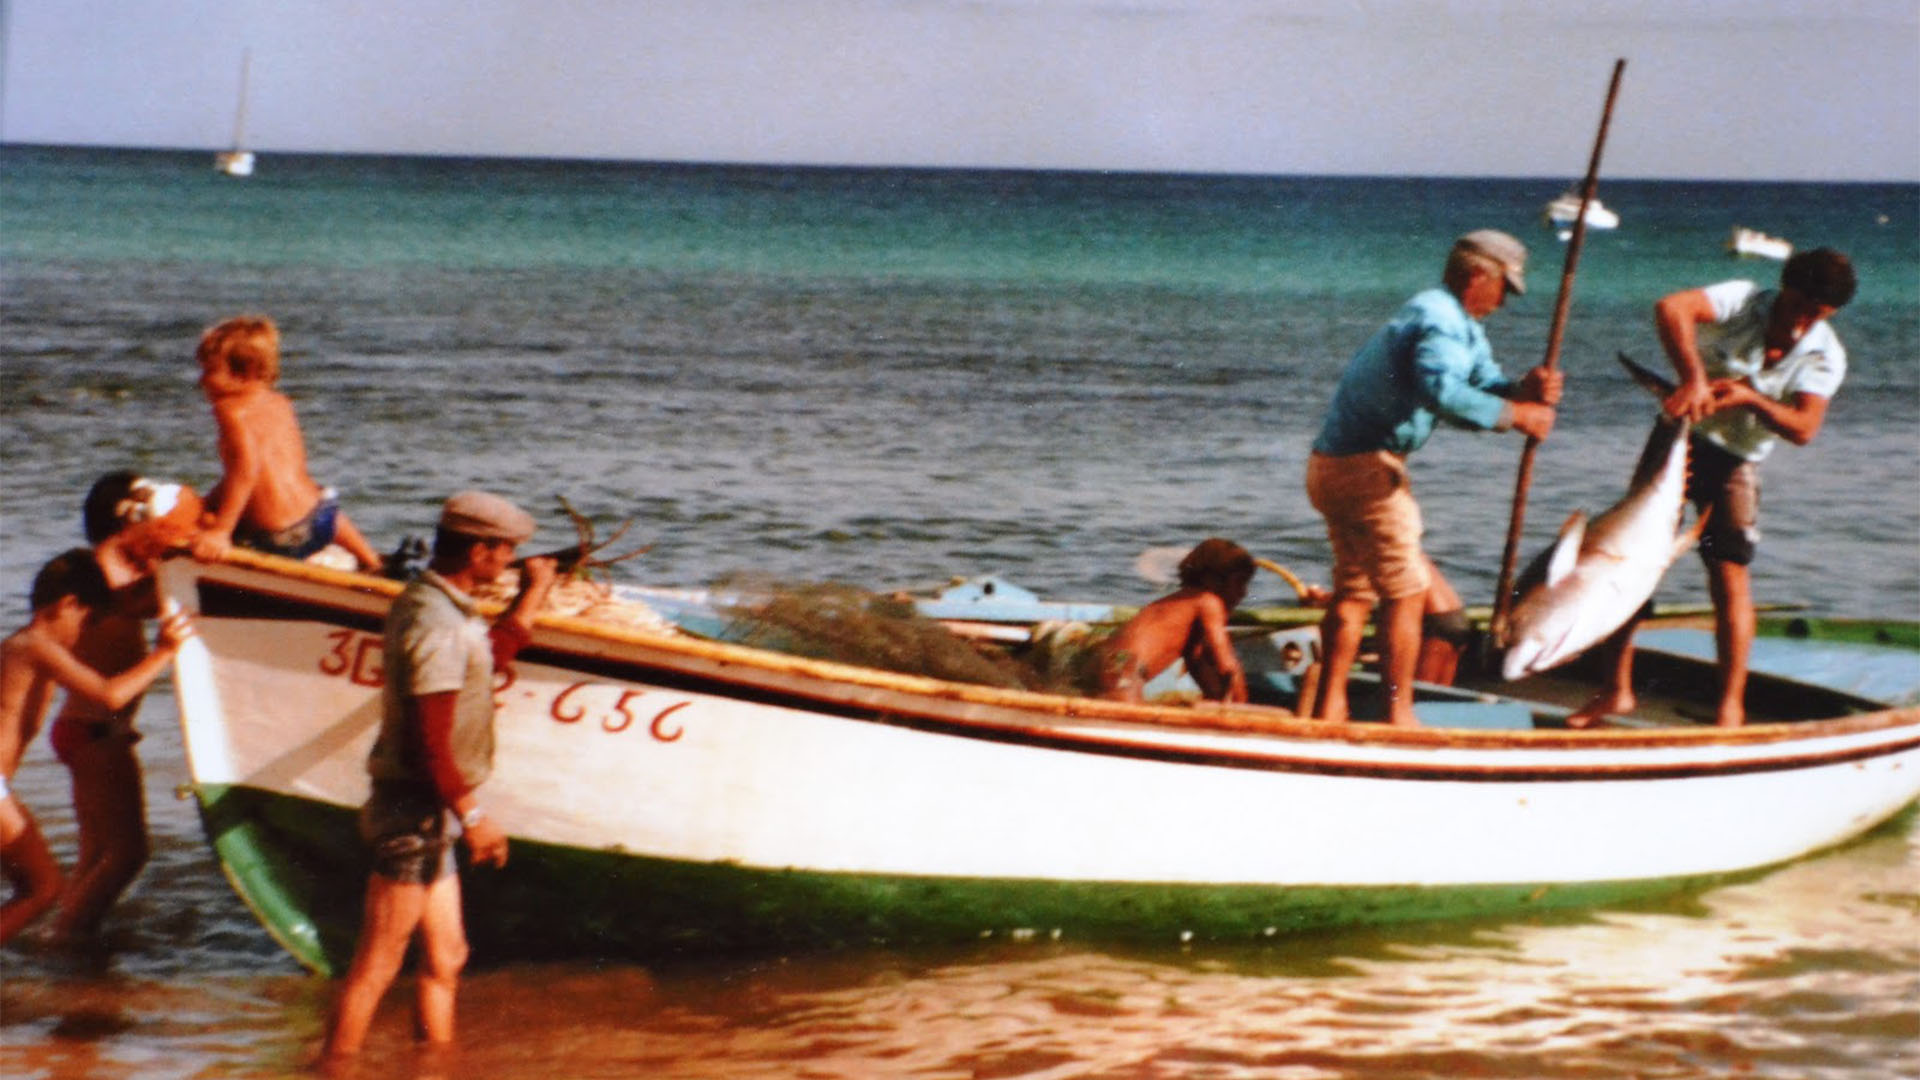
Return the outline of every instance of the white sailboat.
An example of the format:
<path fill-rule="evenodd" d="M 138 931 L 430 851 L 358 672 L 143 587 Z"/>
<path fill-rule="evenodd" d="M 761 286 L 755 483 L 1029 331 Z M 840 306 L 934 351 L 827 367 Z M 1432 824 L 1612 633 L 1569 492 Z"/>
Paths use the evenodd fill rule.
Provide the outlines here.
<path fill-rule="evenodd" d="M 240 75 L 240 84 L 232 149 L 216 153 L 214 168 L 223 175 L 238 178 L 252 176 L 255 164 L 255 153 L 244 148 L 244 139 L 250 60 L 250 50 L 243 53 Z"/>

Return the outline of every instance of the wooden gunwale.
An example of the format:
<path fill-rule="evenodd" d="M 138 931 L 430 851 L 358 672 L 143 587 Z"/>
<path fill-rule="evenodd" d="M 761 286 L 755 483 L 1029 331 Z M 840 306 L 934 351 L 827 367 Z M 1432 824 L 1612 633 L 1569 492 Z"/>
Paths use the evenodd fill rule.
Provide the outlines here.
<path fill-rule="evenodd" d="M 1920 742 L 1920 705 L 1835 718 L 1739 727 L 1499 731 L 1427 728 L 1406 729 L 1377 724 L 1336 724 L 1300 718 L 1285 710 L 1266 706 L 1206 703 L 1184 706 L 1121 703 L 959 683 L 789 655 L 730 643 L 651 633 L 568 616 L 540 616 L 535 625 L 550 632 L 524 655 L 531 659 L 543 654 L 647 660 L 646 653 L 663 654 L 652 662 L 684 667 L 687 661 L 717 681 L 758 686 L 775 679 L 783 692 L 815 701 L 843 704 L 884 716 L 926 715 L 914 700 L 957 704 L 1011 713 L 999 724 L 984 716 L 954 716 L 946 721 L 970 729 L 1032 730 L 1036 718 L 1271 736 L 1347 744 L 1472 750 L 1739 747 L 1847 736 L 1915 726 L 1915 739 L 1872 749 L 1872 755 L 1894 752 Z M 255 571 L 267 580 L 247 582 L 254 591 L 377 619 L 385 604 L 405 587 L 399 582 L 236 549 L 225 560 L 229 567 Z M 340 603 L 338 598 L 289 592 L 276 584 L 288 581 L 356 593 L 371 602 L 365 609 Z M 1381 768 L 1396 775 L 1404 772 L 1398 764 Z M 1800 761 L 1797 757 L 1768 759 L 1768 763 Z M 496 612 L 502 605 L 482 603 L 483 608 Z"/>

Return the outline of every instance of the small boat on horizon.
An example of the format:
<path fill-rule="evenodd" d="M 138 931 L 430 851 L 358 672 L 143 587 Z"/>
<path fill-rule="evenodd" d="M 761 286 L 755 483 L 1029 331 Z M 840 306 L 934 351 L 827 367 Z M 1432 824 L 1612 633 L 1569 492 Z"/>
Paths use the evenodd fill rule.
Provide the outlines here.
<path fill-rule="evenodd" d="M 1579 192 L 1569 191 L 1548 202 L 1543 211 L 1544 220 L 1554 229 L 1561 240 L 1571 239 L 1573 223 L 1580 218 L 1582 199 Z M 1609 230 L 1617 228 L 1620 222 L 1619 214 L 1605 207 L 1597 197 L 1587 205 L 1585 219 L 1587 228 Z"/>
<path fill-rule="evenodd" d="M 1711 716 L 1711 661 L 1657 667 L 1643 649 L 1644 709 L 1609 730 L 1570 730 L 1544 679 L 1566 680 L 1561 697 L 1587 692 L 1563 670 L 1514 684 L 1524 696 L 1422 686 L 1419 730 L 1304 720 L 1287 704 L 1318 627 L 1262 628 L 1239 642 L 1259 704 L 1132 704 L 951 681 L 562 615 L 542 615 L 531 642 L 497 688 L 497 764 L 482 795 L 514 843 L 510 864 L 462 880 L 475 953 L 491 961 L 587 956 L 650 959 L 748 950 L 1013 939 L 1247 942 L 1324 927 L 1603 905 L 1737 878 L 1841 843 L 1874 828 L 1920 797 L 1920 708 L 1755 674 L 1749 727 L 1722 730 L 1670 711 L 1677 694 Z M 174 677 L 192 794 L 217 862 L 261 923 L 301 963 L 324 974 L 342 970 L 358 933 L 365 868 L 354 817 L 369 788 L 364 761 L 381 712 L 381 623 L 397 582 L 238 550 L 218 565 L 175 558 L 160 570 L 165 601 L 196 613 L 197 636 L 177 655 Z M 984 601 L 957 614 L 992 621 Z"/>
<path fill-rule="evenodd" d="M 245 126 L 248 98 L 248 88 L 250 61 L 250 49 L 243 52 L 233 141 L 230 149 L 215 153 L 214 168 L 223 175 L 236 178 L 250 177 L 254 171 L 256 154 L 245 148 Z"/>
<path fill-rule="evenodd" d="M 1732 229 L 1725 246 L 1728 252 L 1737 257 L 1756 257 L 1783 261 L 1792 256 L 1793 245 L 1785 239 L 1771 236 L 1757 230 L 1736 225 Z"/>

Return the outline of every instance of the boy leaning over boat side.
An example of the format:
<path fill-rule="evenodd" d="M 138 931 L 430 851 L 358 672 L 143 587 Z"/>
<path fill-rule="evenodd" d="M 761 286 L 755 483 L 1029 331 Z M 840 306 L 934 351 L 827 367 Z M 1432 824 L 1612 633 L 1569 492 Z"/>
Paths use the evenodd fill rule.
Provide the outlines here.
<path fill-rule="evenodd" d="M 133 666 L 109 677 L 75 654 L 88 619 L 111 604 L 110 588 L 91 550 L 77 547 L 51 559 L 36 575 L 30 591 L 32 614 L 28 624 L 0 642 L 0 863 L 15 892 L 0 908 L 0 944 L 8 942 L 58 900 L 63 878 L 31 813 L 9 790 L 26 746 L 37 732 L 56 687 L 65 689 L 70 699 L 87 700 L 111 712 L 124 708 L 150 686 L 192 629 L 188 617 L 180 613 L 162 622 L 155 648 Z"/>
<path fill-rule="evenodd" d="M 489 627 L 471 594 L 498 577 L 513 563 L 515 549 L 536 531 L 533 519 L 505 498 L 470 490 L 446 500 L 436 533 L 431 564 L 396 598 L 386 618 L 384 633 L 385 682 L 380 732 L 367 760 L 373 791 L 360 813 L 360 829 L 373 854 L 360 937 L 336 1004 L 322 1054 L 329 1061 L 358 1053 L 380 1000 L 395 978 L 416 933 L 422 945 L 416 1000 L 418 1030 L 429 1043 L 451 1043 L 458 978 L 467 958 L 459 879 L 453 863 L 449 822 L 457 820 L 475 866 L 505 866 L 508 845 L 505 833 L 484 813 L 476 793 L 492 770 L 494 743 L 493 677 L 530 638 L 533 620 L 555 578 L 557 563 L 550 557 L 531 557 L 523 563 L 521 591 L 506 612 Z"/>
<path fill-rule="evenodd" d="M 337 542 L 367 571 L 378 572 L 382 560 L 339 506 L 335 491 L 321 488 L 309 475 L 303 436 L 290 400 L 274 388 L 279 374 L 279 333 L 273 321 L 261 316 L 239 316 L 206 330 L 196 351 L 202 390 L 212 408 L 218 430 L 218 450 L 225 474 L 209 495 L 211 518 L 194 547 L 196 558 L 218 562 L 234 544 L 296 559 L 308 558 Z"/>
<path fill-rule="evenodd" d="M 1245 702 L 1248 696 L 1245 677 L 1226 630 L 1228 616 L 1245 598 L 1256 566 L 1250 552 L 1230 541 L 1213 537 L 1197 545 L 1179 564 L 1180 589 L 1145 606 L 1099 647 L 1100 697 L 1110 700 L 1142 702 L 1145 685 L 1177 659 L 1185 658 L 1187 669 L 1208 700 Z"/>
<path fill-rule="evenodd" d="M 150 857 L 142 769 L 135 747 L 141 737 L 134 725 L 140 695 L 112 707 L 86 696 L 69 694 L 53 719 L 48 741 L 70 773 L 79 855 L 63 889 L 52 931 L 55 940 L 69 941 L 93 935 L 118 897 L 139 873 Z M 144 663 L 149 653 L 143 622 L 160 613 L 154 574 L 161 559 L 187 549 L 197 531 L 203 504 L 190 487 L 152 480 L 123 469 L 101 476 L 90 488 L 83 505 L 83 527 L 95 561 L 110 589 L 110 600 L 86 619 L 72 650 L 88 667 L 115 676 Z"/>

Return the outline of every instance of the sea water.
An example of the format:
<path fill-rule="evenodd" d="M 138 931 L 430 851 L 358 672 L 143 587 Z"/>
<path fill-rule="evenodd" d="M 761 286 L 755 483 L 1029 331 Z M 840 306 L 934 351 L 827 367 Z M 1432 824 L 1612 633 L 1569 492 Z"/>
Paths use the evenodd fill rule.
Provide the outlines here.
<path fill-rule="evenodd" d="M 558 498 L 652 549 L 620 569 L 627 580 L 691 585 L 743 572 L 898 589 L 993 573 L 1053 598 L 1142 602 L 1156 593 L 1132 565 L 1141 550 L 1225 535 L 1313 580 L 1326 580 L 1326 542 L 1301 489 L 1305 457 L 1339 367 L 1404 297 L 1435 282 L 1450 239 L 1474 227 L 1505 228 L 1530 244 L 1530 291 L 1487 321 L 1498 357 L 1514 373 L 1544 357 L 1566 251 L 1539 218 L 1565 181 L 802 169 L 376 157 L 266 157 L 250 181 L 217 178 L 206 155 L 1 147 L 0 170 L 0 617 L 17 625 L 32 570 L 79 537 L 78 501 L 95 475 L 125 466 L 207 488 L 219 473 L 191 351 L 203 327 L 241 311 L 274 316 L 315 471 L 380 548 L 428 531 L 446 493 L 482 485 L 534 509 L 553 546 L 571 540 Z M 769 1076 L 1882 1076 L 1920 1073 L 1920 838 L 1910 814 L 1854 845 L 1743 883 L 1631 909 L 1217 946 L 1117 950 L 1065 941 L 733 960 L 657 969 L 587 964 L 477 970 L 462 996 L 463 1057 L 453 1064 L 412 1055 L 398 992 L 371 1045 L 368 1075 Z M 1920 617 L 1920 187 L 1604 181 L 1622 227 L 1586 236 L 1560 356 L 1569 387 L 1557 429 L 1540 451 L 1526 512 L 1528 551 L 1545 544 L 1567 513 L 1618 499 L 1653 409 L 1611 359 L 1620 350 L 1662 367 L 1649 310 L 1662 293 L 1741 276 L 1772 284 L 1779 264 L 1732 259 L 1722 245 L 1735 224 L 1852 254 L 1862 289 L 1835 321 L 1852 366 L 1817 441 L 1767 461 L 1757 599 L 1832 615 Z M 330 987 L 297 971 L 227 890 L 176 787 L 187 778 L 164 682 L 141 714 L 155 857 L 90 954 L 13 946 L 0 955 L 0 1074 L 253 1077 L 296 1069 L 317 1037 Z M 1518 438 L 1443 430 L 1413 462 L 1433 554 L 1470 602 L 1490 598 L 1512 505 Z M 40 740 L 15 784 L 66 861 L 74 851 L 64 774 Z M 1699 565 L 1684 559 L 1667 578 L 1663 600 L 1704 600 Z M 1286 585 L 1262 575 L 1251 602 L 1285 600 Z"/>

